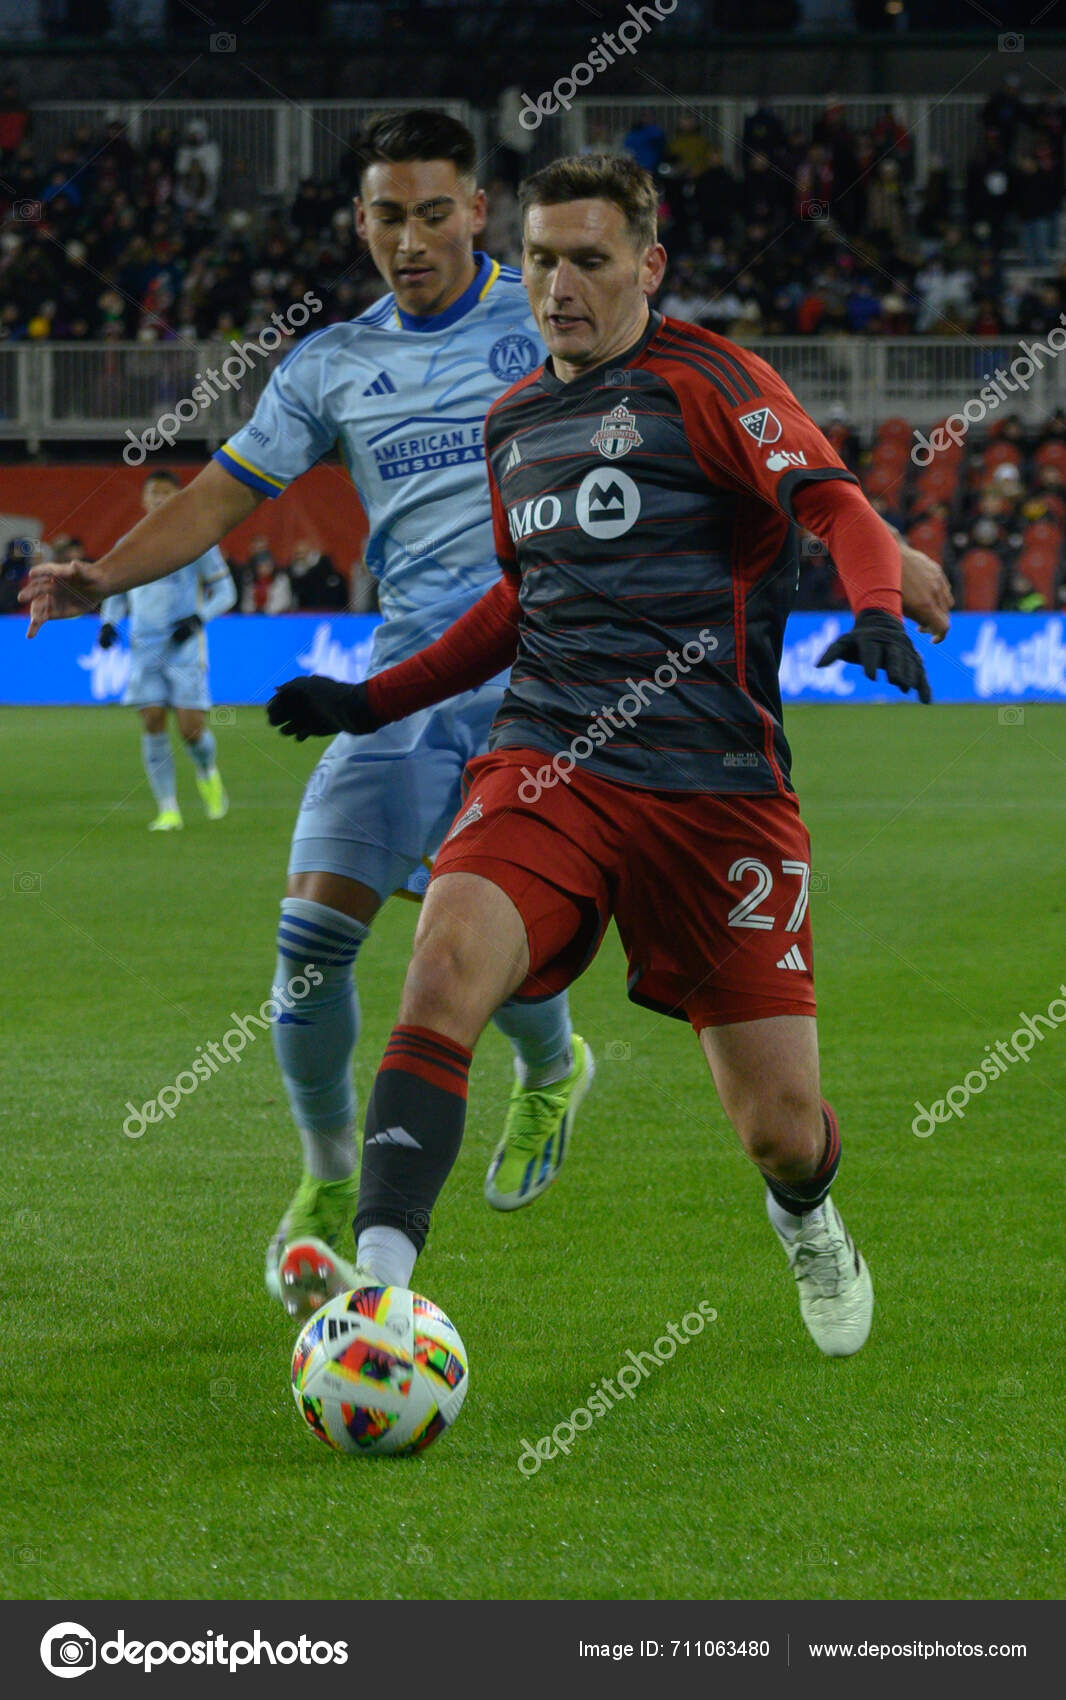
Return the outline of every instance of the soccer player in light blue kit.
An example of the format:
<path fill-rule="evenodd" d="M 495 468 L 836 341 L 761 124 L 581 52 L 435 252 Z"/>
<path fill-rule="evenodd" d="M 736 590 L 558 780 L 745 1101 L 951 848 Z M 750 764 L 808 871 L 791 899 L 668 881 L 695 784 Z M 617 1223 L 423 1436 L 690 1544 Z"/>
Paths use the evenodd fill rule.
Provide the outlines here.
<path fill-rule="evenodd" d="M 44 620 L 84 611 L 110 592 L 161 577 L 201 553 L 338 444 L 369 518 L 368 565 L 377 580 L 384 622 L 377 630 L 371 672 L 413 654 L 438 636 L 498 578 L 482 449 L 483 416 L 497 396 L 544 357 L 519 274 L 473 249 L 485 221 L 485 196 L 476 184 L 474 138 L 446 114 L 416 110 L 375 120 L 364 136 L 357 227 L 391 292 L 358 318 L 308 335 L 275 370 L 251 419 L 175 499 L 145 519 L 99 563 L 46 566 L 31 577 L 31 637 Z M 316 964 L 322 982 L 273 1026 L 275 1049 L 303 1146 L 305 1175 L 267 1250 L 266 1286 L 296 1316 L 307 1315 L 330 1294 L 356 1284 L 356 1270 L 345 1254 L 358 1199 L 351 1062 L 360 1022 L 351 969 L 377 909 L 436 850 L 459 805 L 463 766 L 483 748 L 506 681 L 505 675 L 370 738 L 337 737 L 311 776 L 298 817 L 278 932 L 277 986 Z M 591 1053 L 571 1028 L 565 997 L 504 1006 L 495 1019 L 516 1050 L 516 1078 L 503 1133 L 485 1179 L 486 1198 L 496 1209 L 515 1209 L 537 1198 L 559 1173 L 575 1115 L 593 1075 Z M 375 1263 L 402 1285 L 410 1243 L 394 1226 L 369 1227 Z"/>
<path fill-rule="evenodd" d="M 138 707 L 143 726 L 141 756 L 158 811 L 148 830 L 163 831 L 181 830 L 183 823 L 177 800 L 173 754 L 167 728 L 167 709 L 173 710 L 182 739 L 195 767 L 197 784 L 208 820 L 223 819 L 229 803 L 217 768 L 215 739 L 203 718 L 210 705 L 205 624 L 234 605 L 237 593 L 222 553 L 216 546 L 166 578 L 107 598 L 101 607 L 100 647 L 107 649 L 118 640 L 117 622 L 130 614 L 131 671 L 122 703 Z M 181 481 L 172 471 L 151 472 L 142 486 L 142 506 L 148 514 L 181 489 Z"/>

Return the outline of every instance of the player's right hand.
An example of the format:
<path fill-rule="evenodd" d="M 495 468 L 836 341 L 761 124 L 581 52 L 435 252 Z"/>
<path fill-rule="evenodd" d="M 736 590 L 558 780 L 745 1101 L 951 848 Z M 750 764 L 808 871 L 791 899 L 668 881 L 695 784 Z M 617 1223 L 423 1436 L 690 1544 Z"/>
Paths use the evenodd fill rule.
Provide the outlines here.
<path fill-rule="evenodd" d="M 119 634 L 116 626 L 110 622 L 104 622 L 101 626 L 97 640 L 100 649 L 106 650 L 113 646 L 118 640 Z"/>
<path fill-rule="evenodd" d="M 323 676 L 313 675 L 299 677 L 286 682 L 277 689 L 267 706 L 268 721 L 286 735 L 302 741 L 311 736 L 331 736 L 341 732 L 361 735 L 376 731 L 380 724 L 370 709 L 366 683 L 348 684 Z"/>
<path fill-rule="evenodd" d="M 75 561 L 67 563 L 50 562 L 34 564 L 17 599 L 20 603 L 29 605 L 29 624 L 27 636 L 32 639 L 46 621 L 73 617 L 97 611 L 105 593 L 97 582 L 98 568 L 91 563 Z"/>

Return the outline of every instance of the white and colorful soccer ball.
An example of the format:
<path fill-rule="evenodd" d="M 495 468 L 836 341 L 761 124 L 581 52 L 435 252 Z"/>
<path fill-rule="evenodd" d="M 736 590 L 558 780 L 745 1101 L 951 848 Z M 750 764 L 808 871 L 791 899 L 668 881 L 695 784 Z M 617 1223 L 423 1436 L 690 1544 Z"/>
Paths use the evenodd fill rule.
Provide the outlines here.
<path fill-rule="evenodd" d="M 334 1297 L 308 1320 L 295 1343 L 290 1380 L 297 1407 L 313 1432 L 328 1445 L 345 1453 L 407 1455 L 423 1450 L 451 1425 L 463 1405 L 469 1380 L 467 1353 L 458 1332 L 447 1316 L 429 1300 L 403 1287 L 362 1287 Z"/>

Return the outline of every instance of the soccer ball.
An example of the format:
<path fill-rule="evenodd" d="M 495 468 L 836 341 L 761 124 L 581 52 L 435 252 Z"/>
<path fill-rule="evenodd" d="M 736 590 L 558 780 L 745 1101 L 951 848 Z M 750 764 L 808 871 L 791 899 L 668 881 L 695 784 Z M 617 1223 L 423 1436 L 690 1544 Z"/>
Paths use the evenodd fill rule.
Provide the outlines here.
<path fill-rule="evenodd" d="M 426 1448 L 455 1421 L 467 1393 L 468 1359 L 462 1340 L 448 1317 L 429 1300 L 405 1288 L 370 1286 L 335 1296 L 308 1320 L 297 1339 L 292 1358 L 291 1383 L 297 1407 L 313 1432 L 334 1449 L 354 1455 L 377 1454 L 410 1455 Z"/>

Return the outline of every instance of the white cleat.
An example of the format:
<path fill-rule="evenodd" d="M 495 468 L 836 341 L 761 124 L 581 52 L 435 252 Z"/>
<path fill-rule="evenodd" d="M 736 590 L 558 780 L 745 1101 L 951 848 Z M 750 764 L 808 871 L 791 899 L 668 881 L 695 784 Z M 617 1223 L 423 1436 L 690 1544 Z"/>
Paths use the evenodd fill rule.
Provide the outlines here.
<path fill-rule="evenodd" d="M 874 1300 L 872 1282 L 867 1266 L 851 1239 L 830 1196 L 826 1198 L 820 1219 L 802 1228 L 790 1241 L 774 1225 L 797 1283 L 801 1317 L 819 1349 L 828 1356 L 849 1356 L 859 1351 L 870 1334 Z"/>
<path fill-rule="evenodd" d="M 294 1238 L 286 1247 L 277 1262 L 277 1278 L 281 1299 L 290 1316 L 303 1322 L 335 1296 L 364 1286 L 383 1285 L 369 1271 L 347 1261 L 323 1241 L 313 1236 Z"/>

